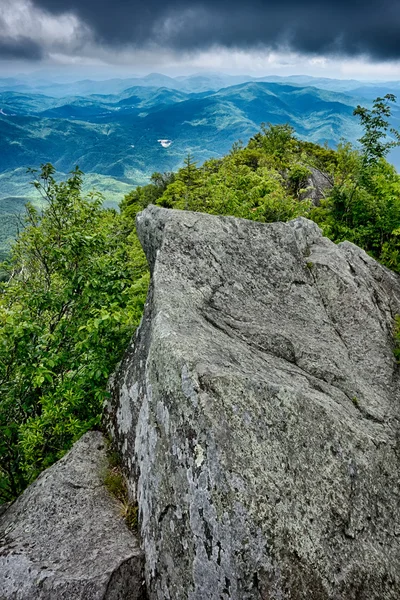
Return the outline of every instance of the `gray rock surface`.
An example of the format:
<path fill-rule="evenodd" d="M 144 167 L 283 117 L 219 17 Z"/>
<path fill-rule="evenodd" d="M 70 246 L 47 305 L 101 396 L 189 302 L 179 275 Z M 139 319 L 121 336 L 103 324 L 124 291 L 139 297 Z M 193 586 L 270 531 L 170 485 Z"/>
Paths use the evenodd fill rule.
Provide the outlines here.
<path fill-rule="evenodd" d="M 104 440 L 99 432 L 90 432 L 81 438 L 64 458 L 43 473 L 0 517 L 0 600 L 138 600 L 143 598 L 143 558 L 136 538 L 128 529 L 120 514 L 120 506 L 104 487 L 103 481 L 107 466 Z"/>
<path fill-rule="evenodd" d="M 333 186 L 332 180 L 330 178 L 327 174 L 314 167 L 309 167 L 311 173 L 304 186 L 306 189 L 301 195 L 301 200 L 310 199 L 314 205 L 318 206 L 323 198 L 324 199 Z"/>
<path fill-rule="evenodd" d="M 393 318 L 400 310 L 400 279 L 351 243 L 334 244 L 323 237 L 315 224 L 305 219 L 269 224 L 149 207 L 137 217 L 138 233 L 151 265 L 152 281 L 142 323 L 112 383 L 108 412 L 109 426 L 130 475 L 131 492 L 137 494 L 150 600 L 301 600 L 399 600 L 400 594 L 399 418 L 400 414 L 399 368 L 393 356 Z"/>

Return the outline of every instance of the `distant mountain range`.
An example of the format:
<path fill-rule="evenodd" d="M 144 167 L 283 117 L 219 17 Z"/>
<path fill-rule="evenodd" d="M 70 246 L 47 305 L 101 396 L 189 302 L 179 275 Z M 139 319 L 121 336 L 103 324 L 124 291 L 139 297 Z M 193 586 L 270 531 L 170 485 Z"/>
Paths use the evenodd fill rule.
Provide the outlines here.
<path fill-rule="evenodd" d="M 343 137 L 354 142 L 361 134 L 353 109 L 359 103 L 366 105 L 376 96 L 400 91 L 400 82 L 366 84 L 351 80 L 346 81 L 295 76 L 286 78 L 268 77 L 257 79 L 249 77 L 212 74 L 173 78 L 157 73 L 141 78 L 94 81 L 87 80 L 70 83 L 55 83 L 47 80 L 21 79 L 0 79 L 0 247 L 4 222 L 11 223 L 11 214 L 20 211 L 27 197 L 32 197 L 31 175 L 26 172 L 28 167 L 39 167 L 41 163 L 52 162 L 61 174 L 66 174 L 77 164 L 87 175 L 86 184 L 89 189 L 95 187 L 104 193 L 109 203 L 118 202 L 132 187 L 147 182 L 152 172 L 174 170 L 179 167 L 189 150 L 199 163 L 209 158 L 223 156 L 239 138 L 246 141 L 258 131 L 261 122 L 290 123 L 301 138 L 334 146 Z M 400 127 L 400 108 L 394 107 L 393 124 Z M 400 167 L 400 155 L 393 154 L 393 161 Z M 160 140 L 171 140 L 171 145 L 161 144 Z"/>
<path fill-rule="evenodd" d="M 202 73 L 186 76 L 170 77 L 166 75 L 157 73 L 152 73 L 143 77 L 119 78 L 104 80 L 94 80 L 88 79 L 70 82 L 59 82 L 35 75 L 15 78 L 0 78 L 0 91 L 15 91 L 23 93 L 43 94 L 59 98 L 71 95 L 85 96 L 95 94 L 118 94 L 130 87 L 152 87 L 174 89 L 189 93 L 196 93 L 208 91 L 216 91 L 226 87 L 252 82 L 282 83 L 293 86 L 306 87 L 310 86 L 337 92 L 350 92 L 355 95 L 365 97 L 371 94 L 374 98 L 390 89 L 394 93 L 400 90 L 400 82 L 362 82 L 355 80 L 344 80 L 325 78 L 319 78 L 305 75 L 252 77 L 247 75 L 229 75 L 217 73 Z"/>

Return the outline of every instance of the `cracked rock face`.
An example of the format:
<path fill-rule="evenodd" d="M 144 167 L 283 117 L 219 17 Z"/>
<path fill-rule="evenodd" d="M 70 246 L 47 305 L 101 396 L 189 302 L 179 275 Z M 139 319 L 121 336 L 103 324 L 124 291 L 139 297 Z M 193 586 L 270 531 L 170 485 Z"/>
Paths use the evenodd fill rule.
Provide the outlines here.
<path fill-rule="evenodd" d="M 331 178 L 325 173 L 314 167 L 310 167 L 310 174 L 305 185 L 305 191 L 301 194 L 300 199 L 310 199 L 315 206 L 319 206 L 320 203 L 332 189 L 333 184 Z"/>
<path fill-rule="evenodd" d="M 399 371 L 393 355 L 393 318 L 400 310 L 400 278 L 381 266 L 350 242 L 336 245 L 323 237 L 315 224 L 305 219 L 269 224 L 149 207 L 137 217 L 138 233 L 152 269 L 152 281 L 142 323 L 112 383 L 108 415 L 109 428 L 122 455 L 129 478 L 131 493 L 137 494 L 148 590 L 151 600 L 251 600 L 398 600 L 400 587 L 399 428 L 400 404 Z"/>
<path fill-rule="evenodd" d="M 0 600 L 140 600 L 144 599 L 142 581 L 143 558 L 137 539 L 128 529 L 120 514 L 120 508 L 105 488 L 103 482 L 107 467 L 107 461 L 104 441 L 100 432 L 90 432 L 81 438 L 66 456 L 42 474 L 0 517 Z"/>

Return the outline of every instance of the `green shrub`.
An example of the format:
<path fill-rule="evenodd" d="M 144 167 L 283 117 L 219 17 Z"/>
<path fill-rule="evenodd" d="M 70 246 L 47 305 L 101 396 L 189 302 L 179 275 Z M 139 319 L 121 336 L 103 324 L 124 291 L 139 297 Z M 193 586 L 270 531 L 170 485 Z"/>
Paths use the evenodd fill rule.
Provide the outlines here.
<path fill-rule="evenodd" d="M 85 431 L 99 426 L 107 381 L 140 319 L 147 289 L 148 277 L 145 258 L 136 239 L 131 245 L 126 236 L 133 236 L 122 217 L 114 211 L 102 209 L 102 198 L 95 194 L 83 197 L 81 193 L 82 175 L 77 168 L 66 182 L 56 183 L 53 177 L 54 170 L 51 165 L 44 165 L 36 185 L 47 203 L 41 214 L 28 204 L 25 228 L 15 242 L 9 262 L 5 266 L 9 279 L 1 284 L 0 311 L 0 500 L 12 499 L 45 468 L 62 456 Z"/>
<path fill-rule="evenodd" d="M 357 150 L 347 143 L 338 147 L 334 179 L 335 183 L 327 199 L 309 214 L 322 226 L 326 235 L 335 241 L 349 240 L 360 246 L 378 260 L 395 271 L 400 272 L 400 177 L 393 166 L 383 158 L 392 147 L 399 144 L 399 133 L 393 129 L 389 131 L 397 139 L 386 141 L 389 126 L 390 108 L 389 102 L 396 100 L 394 96 L 389 95 L 374 101 L 371 111 L 358 106 L 354 113 L 359 116 L 364 127 L 364 134 L 360 139 L 361 149 Z"/>

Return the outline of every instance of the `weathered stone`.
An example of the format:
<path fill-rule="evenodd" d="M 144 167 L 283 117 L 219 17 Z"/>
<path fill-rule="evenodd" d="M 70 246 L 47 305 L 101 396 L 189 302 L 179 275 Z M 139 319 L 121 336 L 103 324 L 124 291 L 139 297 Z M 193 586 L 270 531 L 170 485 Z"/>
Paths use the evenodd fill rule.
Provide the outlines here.
<path fill-rule="evenodd" d="M 0 517 L 0 600 L 138 600 L 143 598 L 142 554 L 136 538 L 128 529 L 121 515 L 117 501 L 107 492 L 103 482 L 107 467 L 107 461 L 104 442 L 100 432 L 90 432 L 81 438 L 64 458 L 43 473 Z"/>
<path fill-rule="evenodd" d="M 146 577 L 150 600 L 252 600 L 399 600 L 400 594 L 399 414 L 400 410 L 399 368 L 393 356 L 393 319 L 400 310 L 400 278 L 375 262 L 366 253 L 350 243 L 336 245 L 324 238 L 316 225 L 305 219 L 269 224 L 150 207 L 137 217 L 138 233 L 151 265 L 152 280 L 142 323 L 112 383 L 112 398 L 108 407 L 110 429 L 130 474 L 131 493 L 137 493 L 146 563 Z"/>
<path fill-rule="evenodd" d="M 321 200 L 325 198 L 333 186 L 331 178 L 325 173 L 314 167 L 309 167 L 310 170 L 310 174 L 304 186 L 305 190 L 301 195 L 301 200 L 310 199 L 313 204 L 317 206 L 320 204 Z"/>

